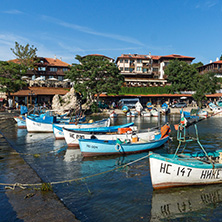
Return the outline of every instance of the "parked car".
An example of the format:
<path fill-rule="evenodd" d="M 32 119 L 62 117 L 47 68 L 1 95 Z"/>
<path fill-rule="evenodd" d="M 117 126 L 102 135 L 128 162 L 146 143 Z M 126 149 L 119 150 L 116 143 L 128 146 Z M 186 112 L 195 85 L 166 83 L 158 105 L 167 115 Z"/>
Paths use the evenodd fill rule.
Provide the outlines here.
<path fill-rule="evenodd" d="M 187 104 L 184 102 L 181 102 L 174 104 L 170 107 L 175 108 L 173 107 L 178 108 L 182 108 L 187 107 Z"/>

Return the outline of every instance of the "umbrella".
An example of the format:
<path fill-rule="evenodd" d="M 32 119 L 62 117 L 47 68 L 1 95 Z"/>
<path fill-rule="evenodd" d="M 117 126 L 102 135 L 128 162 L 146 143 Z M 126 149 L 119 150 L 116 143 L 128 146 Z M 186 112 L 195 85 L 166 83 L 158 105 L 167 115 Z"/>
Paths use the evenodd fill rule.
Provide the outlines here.
<path fill-rule="evenodd" d="M 44 80 L 42 76 L 35 79 L 36 80 Z"/>
<path fill-rule="evenodd" d="M 70 79 L 65 79 L 62 81 L 66 82 L 70 81 Z"/>
<path fill-rule="evenodd" d="M 31 77 L 26 76 L 22 76 L 21 79 L 29 79 Z"/>
<path fill-rule="evenodd" d="M 187 99 L 187 97 L 182 97 L 179 99 Z"/>
<path fill-rule="evenodd" d="M 53 81 L 57 81 L 59 80 L 53 77 L 51 78 L 50 78 L 47 80 Z"/>

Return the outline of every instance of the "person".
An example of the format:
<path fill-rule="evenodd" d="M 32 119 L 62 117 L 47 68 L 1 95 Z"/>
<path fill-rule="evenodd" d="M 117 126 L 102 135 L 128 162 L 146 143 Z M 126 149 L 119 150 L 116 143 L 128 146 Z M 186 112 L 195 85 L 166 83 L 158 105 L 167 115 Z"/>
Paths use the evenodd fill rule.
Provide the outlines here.
<path fill-rule="evenodd" d="M 16 103 L 16 110 L 18 110 L 19 106 L 19 104 L 16 100 L 15 105 Z"/>
<path fill-rule="evenodd" d="M 113 101 L 111 108 L 115 109 L 115 102 Z"/>

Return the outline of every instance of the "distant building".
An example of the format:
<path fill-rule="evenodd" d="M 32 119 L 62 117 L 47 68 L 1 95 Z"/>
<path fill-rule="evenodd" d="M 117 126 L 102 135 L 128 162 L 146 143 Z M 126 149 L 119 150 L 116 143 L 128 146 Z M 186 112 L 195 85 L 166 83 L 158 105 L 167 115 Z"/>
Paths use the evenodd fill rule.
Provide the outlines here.
<path fill-rule="evenodd" d="M 123 74 L 125 78 L 125 85 L 128 86 L 162 86 L 166 84 L 167 82 L 164 75 L 164 70 L 165 68 L 168 64 L 170 60 L 176 59 L 187 62 L 189 64 L 195 59 L 194 57 L 190 57 L 186 56 L 171 54 L 173 55 L 160 56 L 156 56 L 149 54 L 149 55 L 127 54 L 122 54 L 121 56 L 117 58 L 116 63 L 121 72 L 122 76 Z"/>
<path fill-rule="evenodd" d="M 220 60 L 217 58 L 215 62 L 209 61 L 211 62 L 207 64 L 200 67 L 198 67 L 198 70 L 200 74 L 203 74 L 209 72 L 213 72 L 217 74 L 219 76 L 217 77 L 222 77 L 222 60 Z"/>
<path fill-rule="evenodd" d="M 36 68 L 35 70 L 28 70 L 26 74 L 26 77 L 31 80 L 47 80 L 55 78 L 55 79 L 59 81 L 63 81 L 65 77 L 65 71 L 68 71 L 69 69 L 70 64 L 67 63 L 62 61 L 62 60 L 55 58 L 57 57 L 53 58 L 38 57 L 38 63 L 35 64 Z M 10 60 L 10 62 L 19 63 L 19 60 L 17 59 L 13 59 L 15 60 Z"/>

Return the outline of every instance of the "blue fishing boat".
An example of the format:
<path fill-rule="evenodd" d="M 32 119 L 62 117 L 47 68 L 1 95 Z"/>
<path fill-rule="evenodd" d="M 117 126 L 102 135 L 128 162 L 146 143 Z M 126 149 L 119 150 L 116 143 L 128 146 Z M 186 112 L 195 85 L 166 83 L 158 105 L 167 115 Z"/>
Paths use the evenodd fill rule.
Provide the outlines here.
<path fill-rule="evenodd" d="M 119 128 L 126 128 L 134 125 L 134 123 L 133 122 L 121 125 L 111 126 L 105 126 L 107 127 L 102 126 L 98 126 L 98 123 L 101 123 L 97 121 L 96 122 L 89 124 L 78 124 L 80 125 L 79 129 L 77 126 L 71 127 L 73 126 L 61 126 L 57 124 L 53 124 L 53 132 L 56 139 L 64 139 L 64 130 L 70 131 L 69 132 L 70 137 L 74 132 L 76 132 L 81 131 L 93 133 L 97 133 L 101 132 L 106 133 L 117 132 Z"/>
<path fill-rule="evenodd" d="M 14 117 L 15 122 L 16 120 L 17 126 L 17 127 L 21 129 L 25 129 L 26 127 L 26 117 L 24 116 L 20 116 L 18 117 Z"/>
<path fill-rule="evenodd" d="M 100 127 L 109 126 L 110 124 L 110 118 L 101 120 L 91 123 L 71 123 L 62 121 L 58 121 L 55 116 L 50 116 L 46 115 L 42 118 L 35 118 L 27 117 L 26 120 L 26 124 L 28 132 L 53 132 L 53 124 L 57 124 L 62 127 L 66 126 L 68 128 L 79 128 L 86 127 L 84 128 L 96 127 Z"/>
<path fill-rule="evenodd" d="M 154 189 L 159 189 L 182 186 L 201 185 L 222 183 L 222 150 L 218 150 L 207 152 L 201 144 L 199 140 L 196 122 L 192 124 L 194 126 L 196 134 L 196 138 L 190 137 L 187 133 L 187 129 L 186 120 L 183 114 L 177 132 L 177 139 L 179 142 L 178 146 L 174 154 L 158 154 L 150 152 L 149 157 L 151 181 Z M 201 150 L 202 151 L 195 153 L 185 153 L 184 151 L 188 144 L 188 143 L 196 140 Z M 179 149 L 182 148 L 182 144 L 185 144 L 183 148 L 181 153 L 179 153 Z"/>
<path fill-rule="evenodd" d="M 168 133 L 164 135 L 160 133 L 156 135 L 151 139 L 146 141 L 140 141 L 137 136 L 133 137 L 132 136 L 132 140 L 127 140 L 123 142 L 119 139 L 115 140 L 109 140 L 87 139 L 79 139 L 79 144 L 81 152 L 84 157 L 94 156 L 107 155 L 117 155 L 115 154 L 122 155 L 136 153 L 142 152 L 158 148 L 164 144 L 169 140 L 169 138 Z"/>

